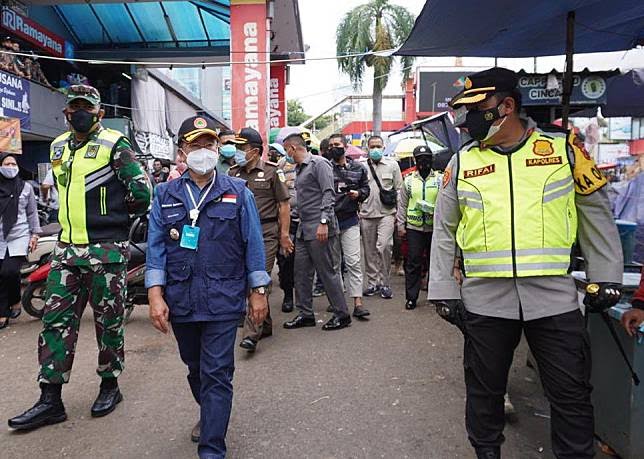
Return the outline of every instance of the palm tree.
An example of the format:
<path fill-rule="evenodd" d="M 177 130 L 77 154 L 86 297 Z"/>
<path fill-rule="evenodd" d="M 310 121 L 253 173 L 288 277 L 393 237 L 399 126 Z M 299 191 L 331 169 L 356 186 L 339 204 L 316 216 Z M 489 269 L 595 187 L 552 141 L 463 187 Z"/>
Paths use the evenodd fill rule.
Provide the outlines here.
<path fill-rule="evenodd" d="M 368 3 L 357 7 L 347 13 L 338 27 L 336 33 L 336 42 L 337 54 L 341 55 L 372 51 L 376 52 L 393 49 L 402 44 L 410 33 L 414 23 L 414 16 L 404 7 L 392 4 L 387 0 L 372 0 Z M 393 63 L 393 57 L 372 54 L 364 56 L 349 57 L 337 59 L 340 71 L 348 75 L 355 89 L 359 89 L 362 84 L 365 71 L 367 67 L 373 67 L 374 73 L 372 101 L 373 101 L 373 130 L 375 135 L 380 135 L 382 124 L 382 93 L 387 84 Z M 413 57 L 403 56 L 400 61 L 402 67 L 403 83 L 409 76 Z"/>

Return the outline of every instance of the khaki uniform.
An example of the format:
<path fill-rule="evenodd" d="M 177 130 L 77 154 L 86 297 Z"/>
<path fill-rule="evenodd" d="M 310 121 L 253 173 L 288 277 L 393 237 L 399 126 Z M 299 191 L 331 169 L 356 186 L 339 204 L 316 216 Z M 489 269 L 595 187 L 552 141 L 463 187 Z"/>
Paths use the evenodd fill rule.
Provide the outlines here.
<path fill-rule="evenodd" d="M 279 211 L 279 202 L 288 201 L 290 197 L 283 171 L 279 169 L 276 163 L 260 160 L 250 171 L 236 165 L 230 168 L 229 175 L 243 179 L 247 181 L 247 185 L 254 195 L 262 226 L 266 263 L 266 271 L 270 275 L 274 265 L 279 246 L 279 225 L 278 221 Z M 259 326 L 254 325 L 247 314 L 245 323 L 246 336 L 258 341 L 261 337 L 272 334 L 272 319 L 269 312 L 263 324 Z"/>

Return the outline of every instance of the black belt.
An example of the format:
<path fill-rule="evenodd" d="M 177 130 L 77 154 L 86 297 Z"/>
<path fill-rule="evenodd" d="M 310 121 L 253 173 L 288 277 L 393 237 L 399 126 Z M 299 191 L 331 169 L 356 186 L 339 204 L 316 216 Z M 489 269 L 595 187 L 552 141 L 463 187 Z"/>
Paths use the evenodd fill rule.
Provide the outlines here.
<path fill-rule="evenodd" d="M 279 221 L 278 220 L 277 216 L 272 218 L 262 219 L 260 220 L 261 224 L 271 223 Z"/>

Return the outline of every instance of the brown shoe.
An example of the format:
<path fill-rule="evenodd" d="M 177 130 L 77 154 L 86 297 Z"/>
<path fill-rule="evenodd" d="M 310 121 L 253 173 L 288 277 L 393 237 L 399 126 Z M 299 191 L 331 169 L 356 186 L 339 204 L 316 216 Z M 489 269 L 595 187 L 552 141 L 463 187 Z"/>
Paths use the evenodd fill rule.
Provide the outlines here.
<path fill-rule="evenodd" d="M 200 421 L 198 421 L 196 425 L 193 428 L 191 432 L 191 438 L 192 442 L 199 443 L 200 439 Z"/>

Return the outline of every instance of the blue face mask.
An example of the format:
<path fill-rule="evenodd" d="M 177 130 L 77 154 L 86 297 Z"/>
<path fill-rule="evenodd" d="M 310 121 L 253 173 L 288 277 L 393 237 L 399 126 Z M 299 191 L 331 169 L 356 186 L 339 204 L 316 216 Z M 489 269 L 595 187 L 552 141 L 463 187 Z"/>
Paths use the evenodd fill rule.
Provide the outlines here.
<path fill-rule="evenodd" d="M 244 167 L 247 163 L 248 162 L 246 158 L 246 152 L 245 152 L 241 150 L 236 150 L 234 156 L 236 165 L 240 167 Z"/>
<path fill-rule="evenodd" d="M 373 149 L 369 151 L 369 158 L 373 160 L 374 161 L 379 161 L 382 159 L 383 155 L 383 151 L 380 149 Z"/>
<path fill-rule="evenodd" d="M 227 159 L 233 158 L 235 155 L 237 150 L 235 146 L 233 145 L 223 145 L 220 149 L 220 155 Z"/>

